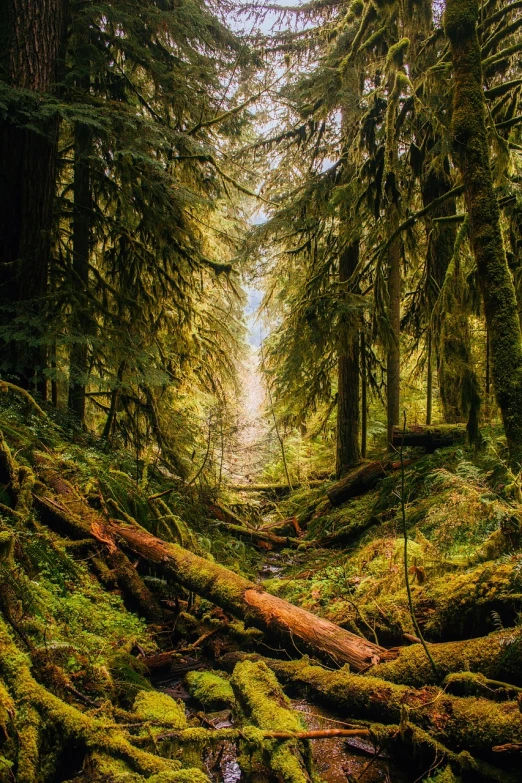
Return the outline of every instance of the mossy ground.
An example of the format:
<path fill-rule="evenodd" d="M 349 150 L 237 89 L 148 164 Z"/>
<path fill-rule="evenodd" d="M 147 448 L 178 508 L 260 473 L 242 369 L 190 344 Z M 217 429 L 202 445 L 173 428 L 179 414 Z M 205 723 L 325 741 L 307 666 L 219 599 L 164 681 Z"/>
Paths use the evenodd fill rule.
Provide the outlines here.
<path fill-rule="evenodd" d="M 174 647 L 174 662 L 196 657 L 273 641 L 158 575 L 151 564 L 133 563 L 162 608 L 162 623 L 148 622 L 127 608 L 124 591 L 92 540 L 73 541 L 47 527 L 31 504 L 31 489 L 40 490 L 31 477 L 41 454 L 96 510 L 122 520 L 131 518 L 154 534 L 179 544 L 248 578 L 257 574 L 266 555 L 247 543 L 237 541 L 208 517 L 206 498 L 186 492 L 173 477 L 123 451 L 108 451 L 104 443 L 75 430 L 68 419 L 52 413 L 53 420 L 33 414 L 23 402 L 0 400 L 0 428 L 19 468 L 19 484 L 29 477 L 23 501 L 15 504 L 9 482 L 0 486 L 0 615 L 6 643 L 13 654 L 4 655 L 0 680 L 0 780 L 42 783 L 63 780 L 201 783 L 206 778 L 201 768 L 205 736 L 193 734 L 190 744 L 162 739 L 163 731 L 203 731 L 201 724 L 187 721 L 184 708 L 170 697 L 155 691 L 143 658 Z M 478 456 L 463 447 L 445 449 L 420 458 L 406 469 L 408 551 L 415 609 L 428 640 L 464 639 L 518 623 L 522 602 L 522 557 L 519 544 L 521 511 L 520 490 L 499 456 L 494 437 Z M 269 590 L 383 644 L 398 643 L 412 629 L 404 586 L 398 490 L 400 475 L 396 472 L 368 493 L 332 510 L 322 487 L 295 492 L 278 505 L 276 518 L 297 517 L 307 546 L 270 554 L 283 570 L 277 578 L 264 583 Z M 262 743 L 260 729 L 302 729 L 271 671 L 258 665 L 237 671 L 231 680 L 220 671 L 190 672 L 186 685 L 205 710 L 228 706 L 245 725 L 244 769 L 256 774 L 272 765 L 286 781 L 301 781 L 309 764 L 305 748 L 283 743 Z M 516 672 L 520 660 L 518 635 L 515 645 L 502 641 L 502 666 L 486 671 L 489 678 Z M 383 675 L 398 683 L 415 656 L 405 665 L 383 665 Z M 83 778 L 59 744 L 63 734 L 84 766 Z M 27 671 L 19 690 L 13 686 L 14 671 Z M 430 681 L 424 668 L 425 680 L 409 682 L 419 686 Z M 169 489 L 159 502 L 150 497 Z"/>
<path fill-rule="evenodd" d="M 462 639 L 487 633 L 502 625 L 509 626 L 516 622 L 522 609 L 522 554 L 520 547 L 522 512 L 510 474 L 498 455 L 496 442 L 492 441 L 478 456 L 466 448 L 446 448 L 420 458 L 406 469 L 406 506 L 410 579 L 419 621 L 428 639 L 435 641 Z M 404 582 L 403 547 L 400 512 L 400 474 L 398 470 L 380 483 L 377 488 L 334 509 L 320 506 L 308 523 L 306 538 L 326 541 L 333 536 L 338 536 L 338 547 L 305 549 L 292 557 L 281 557 L 282 573 L 264 583 L 269 590 L 312 611 L 349 628 L 355 628 L 374 642 L 376 634 L 382 644 L 401 640 L 403 632 L 413 633 Z M 301 503 L 318 502 L 315 488 L 308 494 L 301 492 Z M 289 498 L 280 513 L 295 511 L 295 500 Z"/>

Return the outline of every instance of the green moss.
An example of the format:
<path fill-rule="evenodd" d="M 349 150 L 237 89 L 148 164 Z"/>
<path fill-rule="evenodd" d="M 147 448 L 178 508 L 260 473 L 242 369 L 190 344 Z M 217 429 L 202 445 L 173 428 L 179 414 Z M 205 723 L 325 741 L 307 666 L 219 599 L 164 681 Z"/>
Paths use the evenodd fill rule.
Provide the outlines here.
<path fill-rule="evenodd" d="M 155 691 L 142 690 L 136 696 L 133 709 L 137 716 L 143 720 L 148 721 L 155 721 L 167 724 L 174 730 L 185 728 L 187 724 L 184 706 L 166 694 Z"/>
<path fill-rule="evenodd" d="M 190 694 L 201 702 L 205 707 L 218 708 L 229 705 L 233 705 L 235 701 L 234 693 L 230 684 L 223 673 L 210 671 L 205 672 L 191 671 L 186 676 L 186 681 Z"/>
<path fill-rule="evenodd" d="M 344 668 L 333 672 L 310 664 L 305 658 L 298 662 L 271 661 L 270 666 L 285 680 L 307 688 L 318 698 L 346 712 L 353 718 L 400 724 L 404 716 L 404 707 L 408 708 L 410 721 L 419 728 L 429 733 L 433 739 L 450 748 L 466 748 L 472 753 L 482 754 L 490 752 L 492 746 L 522 740 L 522 716 L 516 703 L 508 702 L 500 704 L 479 698 L 472 699 L 449 696 L 436 687 L 426 687 L 416 690 L 400 685 L 392 684 L 374 676 L 362 676 L 352 674 Z"/>
<path fill-rule="evenodd" d="M 262 662 L 255 662 L 246 660 L 236 665 L 231 680 L 234 691 L 247 716 L 261 729 L 269 731 L 302 731 L 304 727 L 300 716 L 289 708 L 289 702 L 272 671 Z M 268 755 L 270 768 L 286 783 L 304 783 L 310 779 L 306 770 L 308 750 L 306 745 L 291 740 L 282 742 L 268 741 L 263 742 L 264 755 Z"/>

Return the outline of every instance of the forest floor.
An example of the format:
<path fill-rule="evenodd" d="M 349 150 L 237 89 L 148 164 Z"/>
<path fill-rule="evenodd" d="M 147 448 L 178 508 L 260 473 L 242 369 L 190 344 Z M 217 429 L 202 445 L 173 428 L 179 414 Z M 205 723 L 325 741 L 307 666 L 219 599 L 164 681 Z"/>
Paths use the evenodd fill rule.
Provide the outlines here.
<path fill-rule="evenodd" d="M 519 781 L 522 743 L 522 572 L 520 488 L 501 459 L 502 443 L 492 430 L 478 454 L 460 444 L 426 455 L 412 450 L 401 494 L 401 471 L 393 471 L 369 490 L 334 508 L 326 495 L 331 481 L 286 495 L 227 490 L 202 493 L 186 487 L 158 465 L 146 465 L 77 430 L 60 414 L 37 410 L 28 400 L 10 391 L 3 395 L 0 410 L 0 703 L 0 780 L 24 783 L 136 783 L 278 781 L 285 783 L 376 781 Z M 351 665 L 326 651 L 317 624 L 329 620 L 350 640 L 377 651 L 368 665 Z M 408 572 L 417 628 L 409 610 L 404 571 L 403 503 L 406 514 Z M 307 610 L 308 630 L 287 626 L 296 607 Z M 269 616 L 244 605 L 249 596 L 269 606 Z M 419 628 L 427 641 L 433 666 L 416 636 Z"/>

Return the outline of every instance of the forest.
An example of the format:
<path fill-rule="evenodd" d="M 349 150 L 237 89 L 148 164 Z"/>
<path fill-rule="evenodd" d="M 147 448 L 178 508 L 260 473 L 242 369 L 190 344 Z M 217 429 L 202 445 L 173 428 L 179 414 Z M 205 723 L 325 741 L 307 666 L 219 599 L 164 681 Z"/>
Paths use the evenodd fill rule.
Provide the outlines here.
<path fill-rule="evenodd" d="M 0 783 L 518 783 L 522 776 L 522 0 L 0 0 L 0 590 Z"/>

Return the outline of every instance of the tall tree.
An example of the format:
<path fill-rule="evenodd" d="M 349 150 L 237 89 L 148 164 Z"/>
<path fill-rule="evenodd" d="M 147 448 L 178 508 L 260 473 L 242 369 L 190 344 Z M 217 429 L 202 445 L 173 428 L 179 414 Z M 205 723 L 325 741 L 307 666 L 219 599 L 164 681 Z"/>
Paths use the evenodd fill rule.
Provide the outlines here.
<path fill-rule="evenodd" d="M 461 172 L 469 218 L 470 239 L 477 266 L 477 273 L 483 299 L 488 332 L 491 342 L 492 373 L 496 398 L 501 411 L 512 466 L 519 471 L 522 466 L 522 336 L 513 281 L 508 265 L 501 231 L 498 201 L 493 186 L 486 120 L 481 54 L 477 31 L 479 16 L 479 0 L 447 0 L 444 20 L 446 33 L 450 41 L 453 65 L 453 104 L 452 131 L 454 155 Z"/>
<path fill-rule="evenodd" d="M 46 385 L 43 373 L 46 363 L 43 334 L 51 237 L 53 203 L 57 154 L 57 119 L 46 114 L 32 118 L 31 127 L 25 127 L 10 107 L 0 113 L 0 320 L 2 343 L 2 371 L 26 387 L 34 383 L 44 393 Z M 24 93 L 44 94 L 53 91 L 56 82 L 65 26 L 65 0 L 2 0 L 0 7 L 2 22 L 0 33 L 0 78 L 10 90 L 19 92 L 19 104 L 35 104 Z"/>

